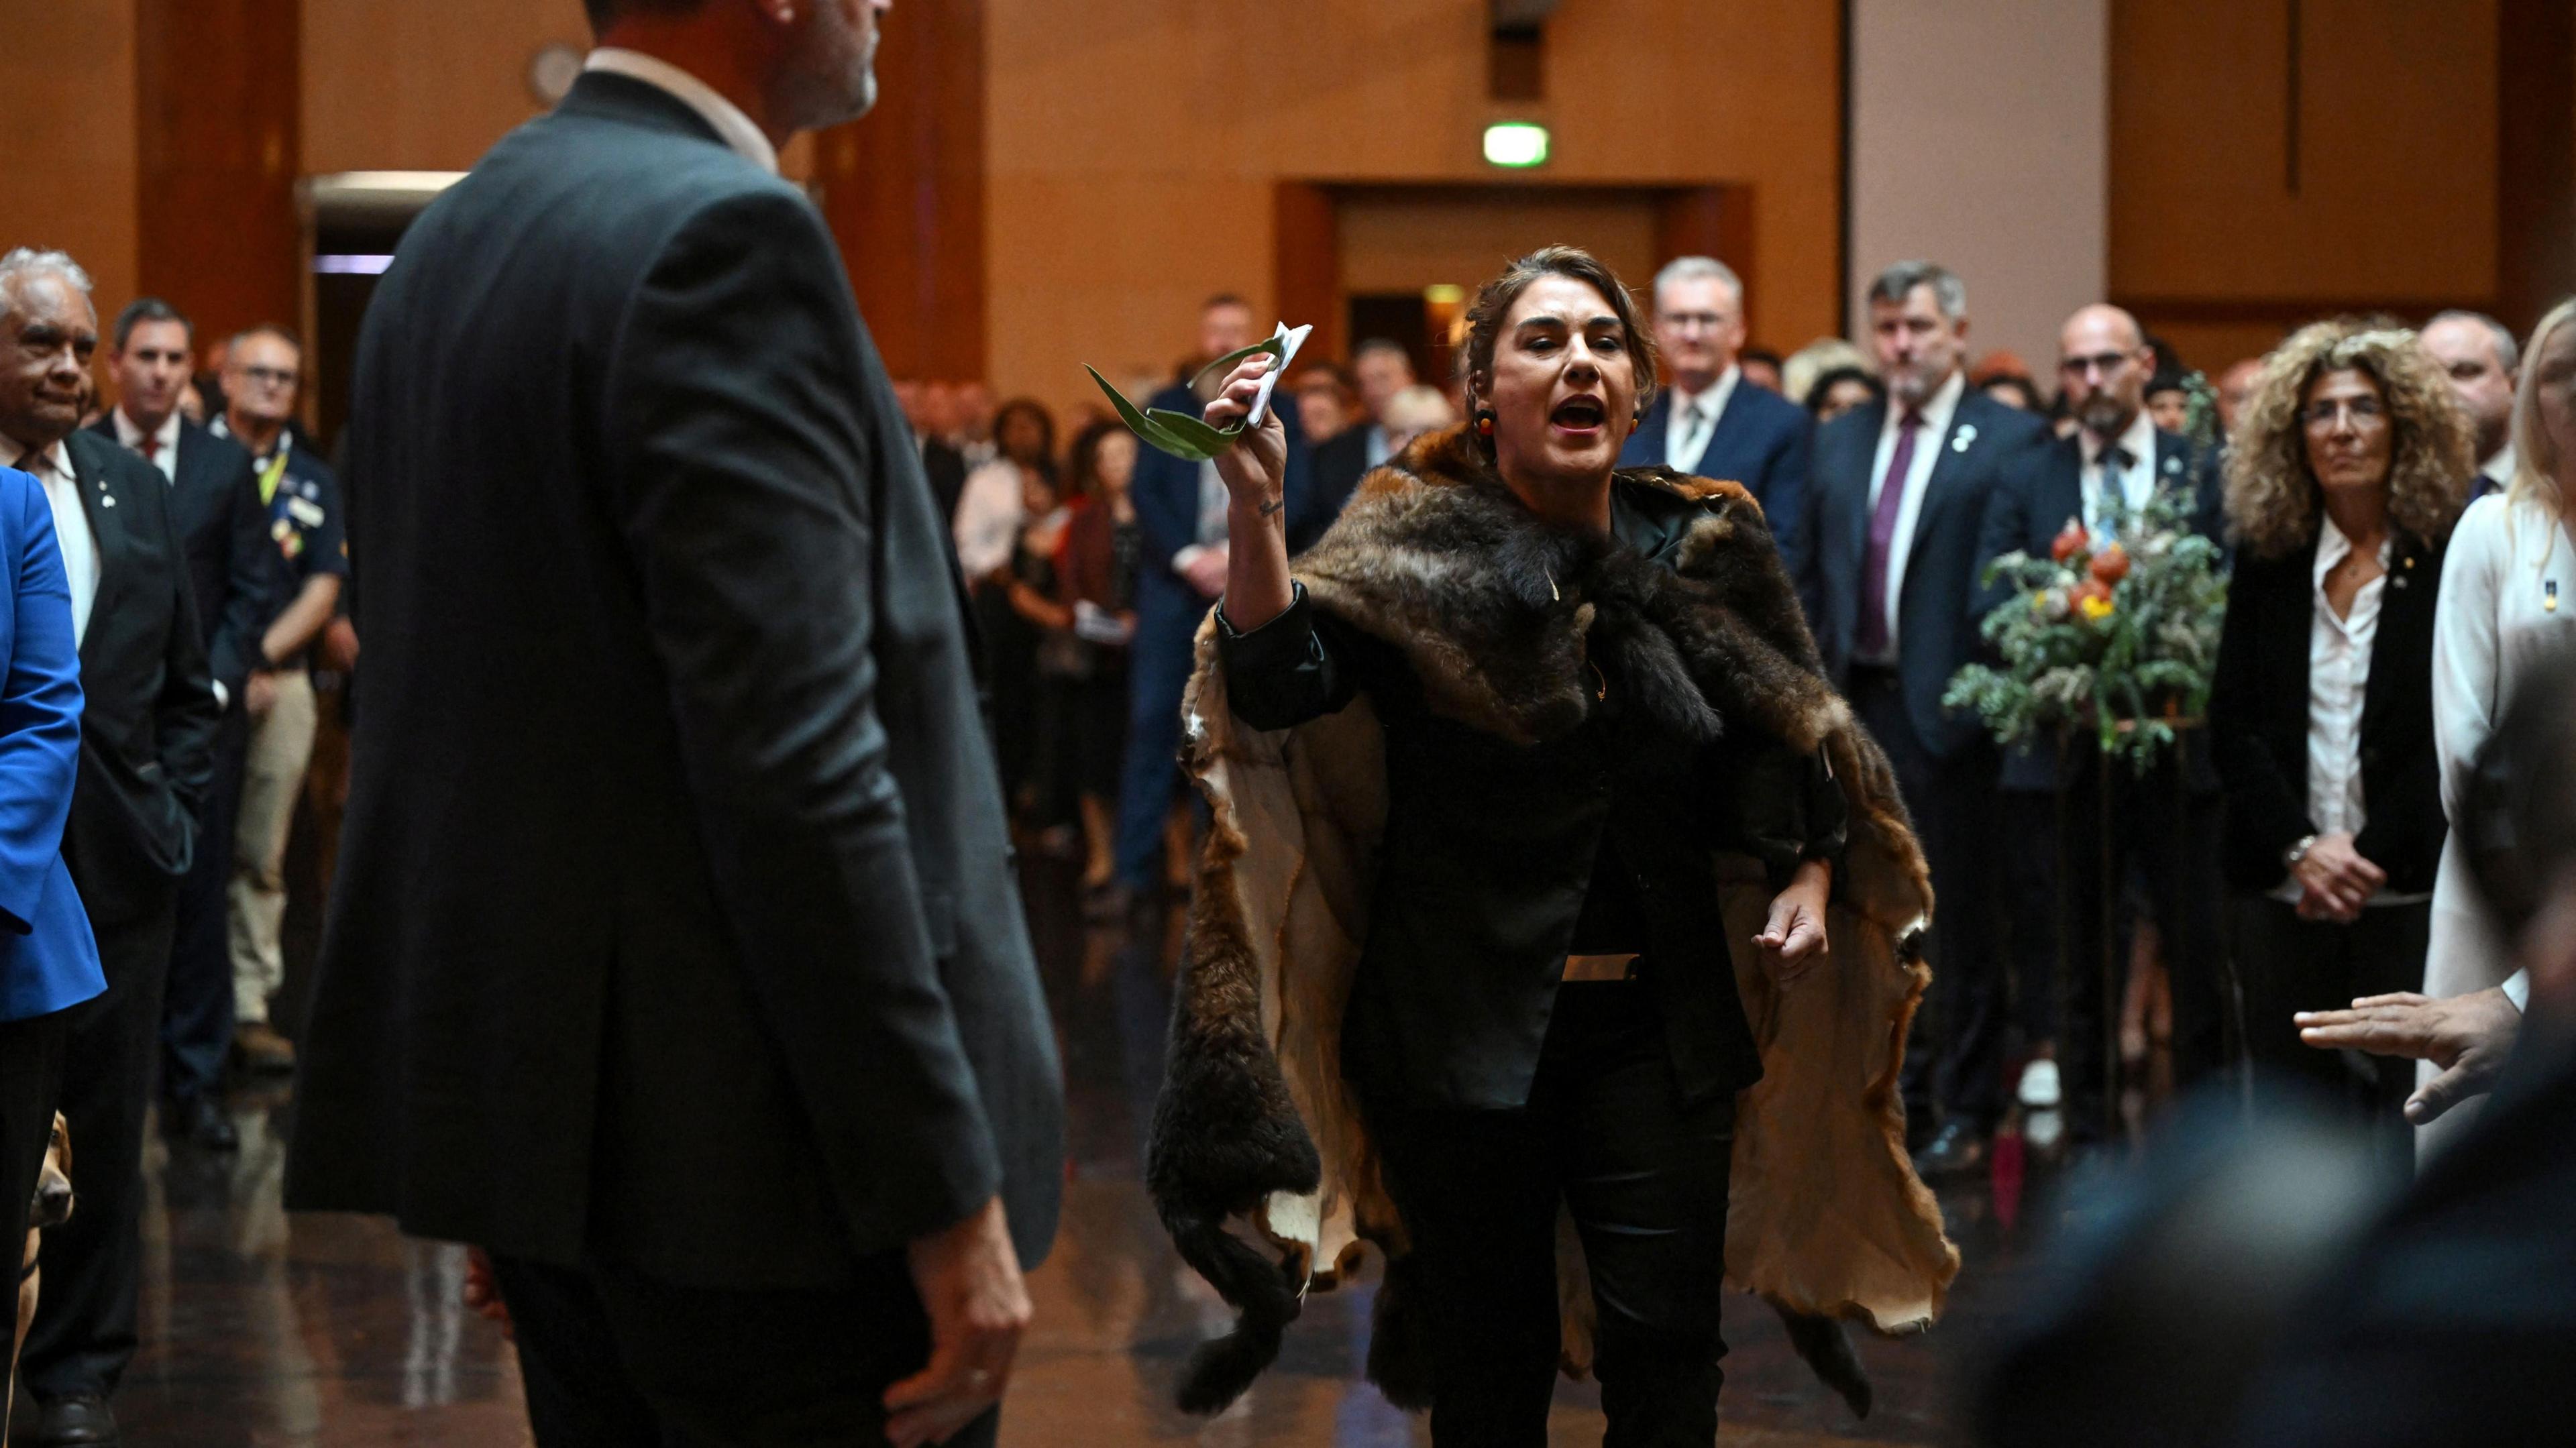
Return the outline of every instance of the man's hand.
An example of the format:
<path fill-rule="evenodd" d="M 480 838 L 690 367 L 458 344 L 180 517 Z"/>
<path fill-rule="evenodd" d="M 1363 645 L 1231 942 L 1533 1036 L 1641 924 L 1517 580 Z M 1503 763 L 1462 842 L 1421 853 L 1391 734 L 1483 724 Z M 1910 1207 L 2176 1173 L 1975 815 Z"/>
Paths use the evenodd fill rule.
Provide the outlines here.
<path fill-rule="evenodd" d="M 1754 938 L 1775 978 L 1784 983 L 1796 980 L 1831 952 L 1825 924 L 1831 886 L 1831 868 L 1825 861 L 1809 860 L 1802 863 L 1787 887 L 1773 900 L 1764 931 Z"/>
<path fill-rule="evenodd" d="M 324 631 L 321 641 L 323 660 L 327 668 L 335 672 L 348 673 L 356 669 L 359 653 L 359 639 L 353 624 L 348 618 L 335 618 Z"/>
<path fill-rule="evenodd" d="M 2387 883 L 2384 871 L 2356 851 L 2353 834 L 2342 832 L 2318 836 L 2292 873 L 2303 891 L 2297 909 L 2302 918 L 2348 924 L 2356 920 L 2366 901 Z"/>
<path fill-rule="evenodd" d="M 253 672 L 247 677 L 244 698 L 246 713 L 253 719 L 263 718 L 273 706 L 277 696 L 277 683 L 272 672 Z"/>
<path fill-rule="evenodd" d="M 1214 599 L 1224 592 L 1228 580 L 1229 556 L 1227 546 L 1223 544 L 1204 545 L 1199 553 L 1190 560 L 1183 576 L 1202 597 Z"/>
<path fill-rule="evenodd" d="M 998 1196 L 958 1224 L 913 1241 L 908 1249 L 911 1274 L 930 1320 L 933 1342 L 930 1362 L 921 1373 L 888 1388 L 883 1401 L 890 1415 L 887 1437 L 896 1448 L 943 1442 L 993 1408 L 1003 1394 L 1020 1338 L 1032 1316 L 1032 1308 L 1007 1229 L 1004 1209 Z"/>
<path fill-rule="evenodd" d="M 2521 1024 L 2521 1013 L 2501 989 L 2491 988 L 2456 997 L 2433 1000 L 2413 992 L 2360 998 L 2347 1010 L 2296 1013 L 2303 1043 L 2322 1049 L 2355 1049 L 2378 1055 L 2429 1060 L 2443 1071 L 2409 1097 L 2404 1109 L 2409 1121 L 2420 1126 L 2435 1120 L 2463 1100 L 2488 1091 L 2512 1049 Z"/>

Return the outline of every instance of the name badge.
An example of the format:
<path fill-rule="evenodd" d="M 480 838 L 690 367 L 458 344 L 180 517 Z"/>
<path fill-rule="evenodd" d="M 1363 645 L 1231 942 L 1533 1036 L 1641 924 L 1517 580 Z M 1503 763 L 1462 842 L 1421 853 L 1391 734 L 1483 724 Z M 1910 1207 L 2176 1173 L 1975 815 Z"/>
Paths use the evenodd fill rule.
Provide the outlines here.
<path fill-rule="evenodd" d="M 319 528 L 325 520 L 325 513 L 320 506 L 304 498 L 290 497 L 287 501 L 287 513 L 298 523 L 309 528 Z"/>

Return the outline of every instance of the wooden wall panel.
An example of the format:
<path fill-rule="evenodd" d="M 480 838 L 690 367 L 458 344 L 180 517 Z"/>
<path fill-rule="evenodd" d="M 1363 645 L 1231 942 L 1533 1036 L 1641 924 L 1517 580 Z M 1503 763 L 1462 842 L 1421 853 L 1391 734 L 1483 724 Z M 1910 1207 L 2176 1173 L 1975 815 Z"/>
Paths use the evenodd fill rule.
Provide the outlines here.
<path fill-rule="evenodd" d="M 302 317 L 301 236 L 293 188 L 300 171 L 299 0 L 137 0 L 136 105 L 137 149 L 137 291 L 164 297 L 192 317 L 202 342 L 265 320 L 293 324 Z M 128 299 L 102 297 L 102 311 L 112 311 Z"/>
<path fill-rule="evenodd" d="M 2499 7 L 2497 185 L 2499 204 L 2497 315 L 2518 332 L 2527 332 L 2550 306 L 2576 288 L 2576 5 L 2567 0 L 2503 0 Z"/>
<path fill-rule="evenodd" d="M 1481 160 L 1481 130 L 1490 120 L 1533 117 L 1553 127 L 1553 160 L 1533 185 L 1749 186 L 1754 244 L 1765 263 L 1755 304 L 1766 342 L 1792 347 L 1836 329 L 1839 281 L 1840 7 L 1820 0 L 1590 0 L 1561 7 L 1548 24 L 1546 102 L 1501 106 L 1486 99 L 1486 0 L 1314 0 L 1262 17 L 1196 0 L 1087 0 L 1073 26 L 1056 0 L 990 0 L 987 102 L 991 375 L 998 391 L 1032 393 L 1060 407 L 1085 403 L 1084 361 L 1112 376 L 1167 372 L 1189 348 L 1199 300 L 1222 289 L 1250 296 L 1267 325 L 1278 306 L 1276 214 L 1279 183 L 1452 184 L 1509 181 Z"/>
<path fill-rule="evenodd" d="M 385 0 L 303 0 L 304 148 L 307 171 L 318 173 L 377 169 L 466 170 L 507 131 L 542 109 L 527 83 L 529 62 L 540 48 L 555 41 L 586 51 L 591 36 L 580 0 L 438 0 L 434 3 L 389 3 Z"/>
<path fill-rule="evenodd" d="M 0 52 L 0 133 L 7 160 L 0 164 L 0 251 L 23 245 L 66 250 L 92 274 L 103 306 L 112 307 L 134 292 L 136 271 L 135 0 L 67 0 L 11 7 Z"/>
<path fill-rule="evenodd" d="M 2443 305 L 2491 306 L 2497 289 L 2498 0 L 2114 0 L 2112 21 L 2110 288 L 2154 327 L 2261 329 L 2352 307 L 2384 307 L 2412 317 Z M 2291 19 L 2299 13 L 2297 81 L 2293 89 Z M 2228 359 L 2192 356 L 2201 366 Z"/>
<path fill-rule="evenodd" d="M 881 96 L 869 117 L 816 138 L 816 175 L 864 315 L 890 371 L 899 378 L 980 379 L 986 370 L 985 109 L 985 6 L 982 0 L 943 0 L 939 3 L 899 7 L 888 17 L 876 60 Z"/>

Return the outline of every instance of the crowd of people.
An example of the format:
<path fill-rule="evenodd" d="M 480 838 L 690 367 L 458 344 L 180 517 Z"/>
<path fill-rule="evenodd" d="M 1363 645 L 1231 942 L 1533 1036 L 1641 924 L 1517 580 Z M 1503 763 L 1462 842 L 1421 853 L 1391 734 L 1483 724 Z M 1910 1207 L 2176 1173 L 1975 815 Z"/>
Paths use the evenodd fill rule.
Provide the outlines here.
<path fill-rule="evenodd" d="M 235 1147 L 227 1079 L 296 1070 L 304 1053 L 292 1206 L 396 1213 L 408 1230 L 476 1244 L 479 1290 L 518 1330 L 532 1410 L 546 1441 L 651 1441 L 760 1410 L 986 1442 L 1062 1187 L 1060 1080 L 1014 885 L 1015 843 L 1075 864 L 1098 915 L 1137 922 L 1201 880 L 1153 1188 L 1183 1250 L 1247 1315 L 1194 1383 L 1212 1407 L 1258 1372 L 1294 1300 L 1221 1229 L 1257 1156 L 1265 1195 L 1365 1161 L 1365 1231 L 1412 1230 L 1440 1441 L 1503 1441 L 1543 1419 L 1556 1360 L 1557 1201 L 1609 1287 L 1597 1345 L 1615 1419 L 1712 1436 L 1733 1101 L 1776 1060 L 1782 1012 L 1745 1010 L 1707 883 L 1718 854 L 1746 854 L 1782 990 L 1828 952 L 1885 990 L 1821 1029 L 1891 1046 L 1911 1016 L 1897 1103 L 1841 1090 L 1865 1129 L 1884 1114 L 1926 1178 L 1975 1169 L 2005 1131 L 2083 1145 L 2162 1047 L 2179 1088 L 2237 1075 L 2300 1078 L 2376 1139 L 2392 1177 L 2456 1129 L 2518 1028 L 2530 986 L 2464 823 L 2492 742 L 2576 622 L 2576 303 L 2544 317 L 2525 345 L 2492 318 L 2322 319 L 2209 385 L 2116 305 L 2066 320 L 2052 371 L 1972 348 L 1968 286 L 1931 262 L 1891 266 L 1869 287 L 1861 342 L 1751 345 L 1745 281 L 1708 257 L 1671 261 L 1643 305 L 1594 258 L 1533 253 L 1480 293 L 1442 357 L 1360 339 L 1345 358 L 1306 358 L 1241 445 L 1202 462 L 1144 446 L 1104 408 L 1064 419 L 976 383 L 887 380 L 808 202 L 778 183 L 773 142 L 865 110 L 797 67 L 806 31 L 724 31 L 780 83 L 712 91 L 679 62 L 749 11 L 635 14 L 594 0 L 605 44 L 557 115 L 496 152 L 404 241 L 357 358 L 351 475 L 368 491 L 358 555 L 381 629 L 310 1036 L 276 1026 L 285 853 L 321 718 L 347 706 L 358 645 L 336 472 L 300 423 L 303 348 L 263 324 L 217 342 L 166 299 L 127 300 L 106 325 L 79 263 L 58 251 L 0 256 L 0 552 L 16 572 L 0 752 L 0 1205 L 25 1203 L 58 1108 L 76 1140 L 81 1208 L 44 1239 L 43 1292 L 22 1356 L 46 1445 L 112 1442 L 120 1374 L 134 1357 L 147 1120 L 179 1150 Z M 1997 559 L 2105 537 L 2161 501 L 2224 552 L 2231 578 L 2205 715 L 2141 772 L 2089 745 L 2002 747 L 1949 694 L 1990 643 Z M 1367 1117 L 1317 1167 L 1273 1060 L 1260 990 L 1214 990 L 1206 973 L 1375 910 L 1348 1022 L 1279 1004 L 1339 1059 Z M 1867 1150 L 1836 1190 L 1900 1203 L 1873 1220 L 1903 1286 L 1885 1317 L 1862 1298 L 1782 1288 L 1800 1347 L 1831 1374 L 1837 1316 L 1918 1322 L 1957 1266 L 1928 1198 Z M 1201 307 L 1193 351 L 1151 402 L 1245 423 L 1261 363 L 1200 377 L 1260 335 L 1254 308 L 1226 293 Z M 1248 737 L 1311 728 L 1367 696 L 1390 804 L 1316 803 L 1321 742 L 1301 774 Z M 1260 840 L 1197 847 L 1266 786 L 1343 854 L 1264 880 Z M 600 394 L 495 442 L 488 420 L 622 347 Z M 512 322 L 476 329 L 458 303 L 511 257 Z M 1672 1191 L 1574 1199 L 1625 1152 Z M 1375 859 L 1356 917 L 1283 893 L 1349 888 L 1334 872 Z M 1785 1285 L 1831 1277 L 1859 1248 L 1761 1265 Z M 1737 1211 L 1796 1199 L 1775 1164 L 1736 1184 Z M 587 311 L 537 305 L 596 275 L 628 290 Z M 1270 942 L 1228 910 L 1282 891 Z M 1223 721 L 1184 717 L 1192 688 L 1230 699 Z"/>
<path fill-rule="evenodd" d="M 1748 345 L 1743 284 L 1721 261 L 1675 260 L 1652 279 L 1650 316 L 1665 379 L 1620 460 L 1741 483 L 1763 508 L 1833 677 L 1894 759 L 1940 888 L 1936 987 L 1918 1023 L 1905 1085 L 1919 1167 L 1933 1175 L 1973 1168 L 2008 1115 L 2042 1147 L 2116 1131 L 2122 1082 L 2188 1088 L 2249 1061 L 2362 1097 L 2395 1126 L 2414 1082 L 2396 1067 L 2302 1047 L 2290 1016 L 2423 986 L 2445 995 L 2497 985 L 2497 949 L 2457 886 L 2436 890 L 2447 799 L 2527 646 L 2559 620 L 2553 596 L 2499 580 L 2556 581 L 2555 474 L 2536 464 L 2512 503 L 2470 505 L 2513 488 L 2521 446 L 2513 418 L 2523 350 L 2503 324 L 2470 311 L 2444 311 L 2416 332 L 2385 320 L 2324 321 L 2204 383 L 2124 310 L 2095 304 L 2067 319 L 2051 387 L 2009 353 L 1973 354 L 1962 280 L 1927 262 L 1891 268 L 1870 292 L 1868 346 L 1823 338 L 1784 357 Z M 960 478 L 954 537 L 985 628 L 996 741 L 1019 827 L 1038 846 L 1077 857 L 1102 915 L 1185 888 L 1192 813 L 1174 764 L 1195 631 L 1227 580 L 1223 496 L 1213 468 L 1145 450 L 1102 409 L 1086 409 L 1060 458 L 1048 409 L 1026 398 L 994 408 L 982 388 L 897 383 L 932 477 Z M 2013 550 L 2043 556 L 2071 518 L 2096 531 L 2162 492 L 2182 497 L 2191 528 L 2226 548 L 2240 579 L 2206 725 L 2148 774 L 2105 772 L 2089 750 L 1997 746 L 1943 696 L 1958 668 L 1988 652 L 1980 621 L 2004 600 L 1987 567 Z M 1369 472 L 1463 415 L 1462 377 L 1424 384 L 1403 344 L 1372 337 L 1341 360 L 1304 357 L 1287 380 L 1289 547 L 1311 548 Z M 1154 401 L 1196 411 L 1189 376 L 1257 335 L 1253 309 L 1231 293 L 1203 305 L 1196 349 Z M 2109 999 L 2098 962 L 2106 868 L 2119 961 Z M 2452 532 L 2466 517 L 2471 550 L 2446 569 Z M 2438 607 L 2453 573 L 2478 592 Z M 2493 612 L 2508 604 L 2519 628 L 2500 637 Z M 2107 853 L 2092 838 L 2106 809 L 2113 822 Z M 2546 427 L 2532 389 L 2524 432 Z"/>

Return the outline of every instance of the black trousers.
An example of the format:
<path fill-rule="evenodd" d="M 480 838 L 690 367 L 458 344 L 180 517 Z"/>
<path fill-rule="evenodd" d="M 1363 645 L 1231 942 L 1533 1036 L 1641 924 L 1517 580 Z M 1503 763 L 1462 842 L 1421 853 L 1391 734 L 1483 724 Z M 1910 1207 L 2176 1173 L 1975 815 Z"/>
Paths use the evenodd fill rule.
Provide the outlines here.
<path fill-rule="evenodd" d="M 0 1259 L 8 1264 L 7 1280 L 15 1282 L 36 1185 L 40 1174 L 57 1105 L 70 1010 L 0 1024 Z"/>
<path fill-rule="evenodd" d="M 513 1320 L 530 1420 L 538 1448 L 824 1448 L 884 1444 L 883 1391 L 928 1362 L 929 1324 L 899 1253 L 870 1258 L 857 1285 L 841 1291 L 724 1291 L 674 1286 L 616 1266 L 574 1270 L 504 1257 L 494 1259 L 499 1286 Z M 989 1448 L 997 1433 L 998 1409 L 948 1441 L 951 1448 Z"/>
<path fill-rule="evenodd" d="M 112 1394 L 136 1351 L 144 1185 L 142 1165 L 146 1118 L 158 1042 L 173 923 L 167 909 L 120 923 L 93 923 L 108 991 L 69 1012 L 59 1108 L 67 1118 L 75 1161 L 76 1209 L 70 1221 L 48 1231 L 44 1246 L 44 1284 L 22 1360 L 21 1380 L 40 1398 Z"/>
<path fill-rule="evenodd" d="M 2072 772 L 2063 802 L 2054 794 L 2011 790 L 2002 797 L 2012 887 L 2011 952 L 2019 1023 L 2030 1040 L 2055 1043 L 2071 1126 L 2080 1138 L 2096 1134 L 2105 1118 L 2106 1075 L 2103 928 L 2102 766 L 2090 748 Z M 2143 876 L 2173 991 L 2173 1083 L 2187 1092 L 2222 1067 L 2229 991 L 2222 926 L 2223 881 L 2219 867 L 2222 799 L 2189 790 L 2170 754 L 2141 778 L 2124 762 L 2109 765 L 2112 811 L 2108 873 L 2116 888 L 2135 870 Z M 1995 1028 L 1974 1045 L 2001 1098 L 2002 1031 Z M 2126 945 L 2120 944 L 2116 970 L 2126 977 Z"/>
<path fill-rule="evenodd" d="M 1560 1357 L 1557 1236 L 1561 1208 L 1580 1234 L 1598 1316 L 1596 1368 L 1608 1421 L 1607 1448 L 1707 1448 L 1715 1442 L 1723 1342 L 1718 1332 L 1734 1098 L 1685 1107 L 1673 1077 L 1661 1022 L 1641 981 L 1568 984 L 1560 989 L 1529 1102 L 1519 1111 L 1374 1108 L 1389 1186 L 1412 1238 L 1406 1284 L 1423 1295 L 1432 1347 L 1432 1439 L 1440 1448 L 1542 1448 Z"/>
<path fill-rule="evenodd" d="M 1981 742 L 1945 759 L 1936 755 L 1919 739 L 1905 705 L 1900 677 L 1891 669 L 1855 666 L 1846 693 L 1859 719 L 1886 752 L 1927 858 L 1936 902 L 1934 927 L 1925 945 L 1934 980 L 1916 1020 L 1899 1081 L 1909 1117 L 1919 1123 L 1934 1114 L 1988 1130 L 2001 1115 L 2000 1065 L 1993 1057 L 2006 1012 L 2002 910 L 2006 898 L 2004 858 L 2015 845 L 1996 831 L 1997 756 Z"/>
<path fill-rule="evenodd" d="M 2346 1119 L 2369 1132 L 2375 1156 L 2398 1178 L 2413 1179 L 2413 1136 L 2402 1109 L 2415 1084 L 2413 1061 L 2312 1048 L 2301 1042 L 2291 1019 L 2296 1012 L 2345 1008 L 2358 997 L 2421 990 L 2429 941 L 2430 902 L 2366 908 L 2350 926 L 2301 919 L 2293 906 L 2264 896 L 2239 900 L 2234 916 L 2234 953 L 2246 1000 L 2246 1045 L 2259 1080 L 2302 1082 L 2341 1107 Z"/>
<path fill-rule="evenodd" d="M 182 1102 L 219 1093 L 235 1027 L 235 1003 L 228 931 L 228 908 L 239 803 L 244 781 L 248 732 L 246 714 L 235 700 L 216 738 L 213 776 L 203 808 L 190 870 L 180 882 L 162 1026 L 162 1096 Z"/>

